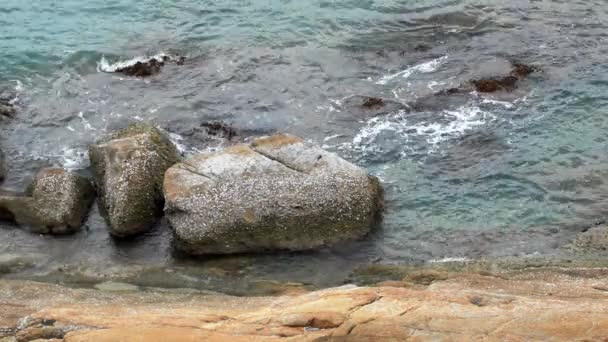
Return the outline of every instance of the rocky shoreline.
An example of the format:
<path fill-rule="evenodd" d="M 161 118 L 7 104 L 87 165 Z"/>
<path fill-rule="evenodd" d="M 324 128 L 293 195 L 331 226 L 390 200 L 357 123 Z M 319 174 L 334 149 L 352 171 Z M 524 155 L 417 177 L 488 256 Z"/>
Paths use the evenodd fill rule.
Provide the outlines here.
<path fill-rule="evenodd" d="M 184 160 L 168 137 L 157 128 L 146 124 L 133 124 L 90 146 L 89 153 L 93 177 L 91 181 L 79 174 L 62 169 L 43 169 L 23 194 L 4 194 L 0 196 L 0 219 L 14 222 L 35 233 L 50 234 L 69 234 L 80 230 L 96 192 L 99 196 L 99 208 L 106 221 L 110 235 L 116 238 L 127 238 L 143 234 L 152 228 L 161 216 L 166 216 L 174 232 L 177 247 L 188 254 L 201 255 L 248 253 L 289 250 L 294 251 L 313 249 L 363 237 L 374 227 L 382 212 L 383 194 L 380 182 L 363 169 L 298 137 L 284 134 L 256 138 L 249 144 L 236 144 L 221 151 L 202 153 Z"/>
<path fill-rule="evenodd" d="M 76 289 L 36 282 L 0 280 L 0 342 L 45 341 L 342 341 L 462 341 L 466 340 L 507 341 L 549 340 L 556 341 L 598 341 L 608 336 L 608 275 L 604 269 L 578 268 L 548 268 L 494 273 L 446 273 L 439 276 L 437 272 L 422 269 L 399 281 L 385 281 L 365 288 L 351 285 L 311 292 L 293 289 L 278 296 L 268 297 L 236 297 L 187 289 L 144 289 L 117 285 L 100 289 Z"/>
<path fill-rule="evenodd" d="M 357 268 L 345 286 L 313 291 L 305 284 L 258 280 L 257 288 L 244 294 L 275 297 L 235 297 L 188 286 L 201 281 L 168 276 L 174 269 L 149 270 L 151 280 L 128 282 L 130 275 L 69 273 L 70 269 L 59 268 L 59 279 L 41 279 L 64 286 L 14 279 L 0 280 L 0 342 L 47 340 L 58 341 L 246 341 L 337 341 L 466 340 L 507 341 L 549 340 L 597 340 L 608 335 L 608 295 L 606 265 L 589 269 L 590 263 L 531 268 L 527 265 L 498 271 L 491 265 L 450 269 L 372 264 Z M 176 250 L 195 256 L 311 250 L 362 238 L 375 227 L 383 212 L 383 190 L 379 180 L 364 170 L 304 139 L 286 134 L 257 136 L 219 151 L 201 153 L 185 159 L 162 130 L 151 125 L 135 124 L 119 130 L 89 147 L 92 177 L 58 168 L 43 168 L 23 193 L 0 193 L 0 217 L 37 234 L 63 235 L 79 232 L 96 196 L 110 235 L 118 240 L 146 234 L 163 215 L 172 228 Z M 529 75 L 541 69 L 514 62 L 508 75 L 477 79 L 407 105 L 381 98 L 360 96 L 349 99 L 364 115 L 371 116 L 397 108 L 419 112 L 435 105 L 443 99 L 468 96 L 472 93 L 512 92 Z M 600 224 L 585 231 L 565 249 L 574 252 L 603 252 L 608 244 L 608 228 Z M 185 60 L 151 59 L 115 70 L 129 76 L 146 77 L 160 72 L 165 62 L 183 64 Z M 221 136 L 232 143 L 238 131 L 220 122 L 201 124 L 210 134 Z M 15 113 L 14 104 L 0 99 L 0 115 L 11 117 Z M 0 275 L 28 265 L 18 260 L 4 268 L 0 259 Z M 224 269 L 210 270 L 221 274 L 222 280 Z M 172 289 L 162 286 L 172 281 Z"/>

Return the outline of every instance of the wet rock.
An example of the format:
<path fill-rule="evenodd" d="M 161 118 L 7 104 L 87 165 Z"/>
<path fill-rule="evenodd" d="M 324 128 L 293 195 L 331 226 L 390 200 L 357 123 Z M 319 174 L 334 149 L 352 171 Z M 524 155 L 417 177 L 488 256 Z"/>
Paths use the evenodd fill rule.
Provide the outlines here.
<path fill-rule="evenodd" d="M 450 88 L 430 95 L 419 98 L 416 101 L 408 104 L 412 111 L 417 112 L 439 112 L 451 108 L 462 106 L 469 100 L 469 95 L 470 89 L 462 88 Z"/>
<path fill-rule="evenodd" d="M 201 124 L 201 127 L 205 128 L 208 134 L 212 136 L 220 136 L 226 139 L 230 140 L 238 135 L 238 132 L 232 127 L 222 122 L 216 121 L 212 122 L 206 122 Z"/>
<path fill-rule="evenodd" d="M 505 91 L 510 91 L 514 90 L 518 81 L 518 78 L 514 76 L 506 76 L 498 79 L 493 78 L 474 80 L 472 82 L 478 92 L 491 93 L 504 90 Z"/>
<path fill-rule="evenodd" d="M 570 250 L 585 252 L 604 252 L 608 251 L 608 226 L 601 224 L 603 225 L 594 226 L 579 234 L 576 238 L 571 244 L 567 246 Z"/>
<path fill-rule="evenodd" d="M 281 134 L 255 140 L 251 145 L 237 145 L 219 152 L 201 154 L 170 168 L 165 174 L 164 191 L 166 201 L 165 212 L 175 232 L 178 247 L 188 253 L 198 255 L 272 251 L 277 250 L 303 250 L 335 244 L 341 241 L 360 238 L 369 232 L 381 208 L 382 192 L 378 180 L 368 175 L 366 171 L 317 146 L 290 135 Z"/>
<path fill-rule="evenodd" d="M 113 134 L 109 138 L 89 147 L 89 153 L 96 184 L 100 197 L 100 207 L 108 223 L 111 235 L 118 237 L 125 237 L 144 232 L 154 225 L 163 208 L 162 184 L 165 171 L 179 160 L 179 155 L 175 147 L 166 136 L 157 129 L 151 126 L 143 124 L 135 124 Z"/>
<path fill-rule="evenodd" d="M 13 221 L 21 225 L 29 227 L 31 231 L 38 233 L 63 234 L 72 233 L 79 230 L 87 214 L 94 197 L 94 189 L 86 178 L 60 168 L 48 168 L 40 171 L 29 188 L 26 196 L 12 195 L 0 195 L 0 218 Z"/>
<path fill-rule="evenodd" d="M 334 120 L 346 122 L 365 120 L 370 118 L 397 112 L 403 110 L 408 110 L 407 106 L 397 101 L 372 97 L 355 95 L 345 99 L 339 104 L 333 104 L 333 107 L 338 110 L 332 113 Z"/>
<path fill-rule="evenodd" d="M 489 93 L 500 91 L 513 91 L 517 87 L 517 83 L 534 72 L 538 71 L 537 67 L 527 65 L 518 63 L 515 63 L 512 70 L 508 76 L 496 78 L 488 78 L 470 81 L 478 92 Z"/>
<path fill-rule="evenodd" d="M 0 89 L 0 116 L 13 117 L 16 111 L 14 105 L 17 98 L 17 94 L 12 90 L 8 88 Z"/>
<path fill-rule="evenodd" d="M 124 74 L 129 76 L 140 77 L 147 77 L 159 73 L 161 69 L 164 64 L 165 63 L 156 59 L 151 59 L 148 61 L 143 62 L 139 61 L 133 65 L 122 68 L 117 69 L 116 71 Z"/>
<path fill-rule="evenodd" d="M 419 52 L 426 52 L 431 50 L 433 48 L 429 45 L 425 44 L 418 44 L 414 46 L 414 51 Z"/>
<path fill-rule="evenodd" d="M 517 77 L 521 79 L 526 77 L 535 72 L 539 72 L 539 68 L 537 67 L 519 63 L 513 63 L 513 68 L 511 72 L 511 75 Z"/>
<path fill-rule="evenodd" d="M 185 61 L 185 57 L 182 56 L 176 57 L 163 56 L 159 58 L 150 58 L 144 61 L 138 61 L 134 64 L 120 68 L 119 68 L 114 71 L 130 76 L 137 77 L 148 77 L 157 74 L 161 71 L 162 67 L 168 62 L 174 61 L 176 65 L 183 65 Z"/>
<path fill-rule="evenodd" d="M 14 273 L 30 268 L 35 266 L 36 262 L 35 262 L 34 258 L 21 255 L 2 254 L 4 255 L 0 255 L 0 275 Z"/>
<path fill-rule="evenodd" d="M 11 105 L 0 102 L 0 115 L 2 116 L 9 117 L 13 117 L 16 111 L 14 107 Z"/>
<path fill-rule="evenodd" d="M 384 107 L 385 104 L 383 99 L 374 97 L 367 97 L 362 104 L 363 107 L 368 108 L 379 108 Z"/>

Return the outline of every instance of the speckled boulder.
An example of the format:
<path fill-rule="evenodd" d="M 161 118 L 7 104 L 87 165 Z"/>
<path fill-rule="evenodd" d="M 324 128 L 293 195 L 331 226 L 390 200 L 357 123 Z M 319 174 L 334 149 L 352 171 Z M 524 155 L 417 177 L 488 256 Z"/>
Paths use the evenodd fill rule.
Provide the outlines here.
<path fill-rule="evenodd" d="M 95 182 L 100 196 L 100 206 L 108 224 L 111 234 L 118 237 L 126 237 L 144 232 L 154 225 L 158 216 L 162 213 L 163 205 L 162 184 L 165 171 L 179 160 L 179 155 L 175 147 L 166 136 L 152 126 L 137 124 L 118 131 L 106 140 L 90 147 L 89 154 L 95 178 Z"/>
<path fill-rule="evenodd" d="M 79 230 L 88 212 L 94 197 L 94 189 L 86 178 L 60 168 L 48 168 L 40 171 L 24 196 L 10 195 L 0 195 L 0 218 L 7 220 L 12 220 L 21 225 L 29 227 L 33 232 L 40 233 L 63 234 L 71 233 Z"/>
<path fill-rule="evenodd" d="M 215 153 L 200 154 L 167 170 L 164 183 L 165 212 L 175 232 L 177 246 L 185 252 L 196 255 L 259 252 L 278 250 L 305 250 L 362 237 L 369 232 L 381 209 L 382 191 L 379 182 L 364 170 L 317 146 L 290 135 L 276 135 L 255 140 L 251 145 L 237 145 Z"/>

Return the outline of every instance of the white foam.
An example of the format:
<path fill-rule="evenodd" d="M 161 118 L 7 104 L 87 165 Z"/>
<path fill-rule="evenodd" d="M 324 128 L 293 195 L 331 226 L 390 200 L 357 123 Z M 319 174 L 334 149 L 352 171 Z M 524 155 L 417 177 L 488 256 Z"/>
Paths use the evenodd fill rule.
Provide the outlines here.
<path fill-rule="evenodd" d="M 187 146 L 183 143 L 184 138 L 178 134 L 170 132 L 168 132 L 168 136 L 171 141 L 176 147 L 178 151 L 182 154 L 189 153 L 192 149 Z"/>
<path fill-rule="evenodd" d="M 415 73 L 430 73 L 435 71 L 448 60 L 448 55 L 446 55 L 436 59 L 410 67 L 406 69 L 399 72 L 381 77 L 375 84 L 384 85 L 388 83 L 398 77 L 405 78 L 409 77 Z"/>
<path fill-rule="evenodd" d="M 63 153 L 58 157 L 61 161 L 62 166 L 67 170 L 75 170 L 84 168 L 88 166 L 88 152 L 82 149 L 72 148 L 64 148 Z"/>
<path fill-rule="evenodd" d="M 436 91 L 436 88 L 447 84 L 447 82 L 443 82 L 431 81 L 427 86 L 429 90 Z"/>
<path fill-rule="evenodd" d="M 177 133 L 169 132 L 164 131 L 168 136 L 171 141 L 176 147 L 181 154 L 186 156 L 206 152 L 215 152 L 220 150 L 226 147 L 225 145 L 226 143 L 225 139 L 219 138 L 217 140 L 217 145 L 207 144 L 204 149 L 199 149 L 195 147 L 186 144 L 183 137 Z M 161 130 L 163 129 L 159 127 Z"/>
<path fill-rule="evenodd" d="M 341 134 L 336 134 L 334 135 L 328 136 L 323 139 L 324 142 L 326 142 L 342 136 L 344 135 Z"/>
<path fill-rule="evenodd" d="M 78 116 L 81 120 L 85 130 L 96 130 L 84 116 L 84 114 L 82 111 L 78 113 Z"/>
<path fill-rule="evenodd" d="M 483 125 L 495 119 L 492 114 L 484 111 L 474 104 L 468 104 L 452 111 L 446 110 L 440 113 L 441 117 L 435 116 L 433 121 L 426 121 L 410 123 L 407 112 L 403 111 L 383 117 L 376 117 L 369 119 L 356 135 L 348 147 L 368 154 L 372 154 L 379 151 L 382 140 L 388 136 L 392 139 L 397 139 L 394 143 L 403 146 L 401 154 L 406 155 L 409 148 L 407 143 L 414 137 L 425 139 L 428 146 L 428 153 L 434 153 L 443 141 L 460 136 L 475 127 Z"/>
<path fill-rule="evenodd" d="M 467 262 L 471 261 L 471 259 L 463 257 L 445 257 L 445 258 L 429 260 L 429 263 L 441 263 L 460 262 Z"/>
<path fill-rule="evenodd" d="M 514 103 L 503 101 L 495 100 L 487 98 L 485 98 L 482 100 L 482 104 L 487 104 L 498 105 L 502 106 L 507 109 L 509 109 L 513 107 L 514 105 Z"/>
<path fill-rule="evenodd" d="M 24 90 L 24 86 L 22 82 L 19 80 L 14 80 L 14 81 L 16 84 L 14 88 L 14 90 L 18 92 L 22 92 Z"/>
<path fill-rule="evenodd" d="M 152 56 L 138 56 L 128 60 L 124 61 L 119 61 L 115 63 L 111 63 L 103 56 L 97 64 L 97 72 L 116 72 L 117 70 L 132 66 L 139 62 L 145 63 L 155 59 L 159 61 L 162 61 L 167 58 L 174 61 L 175 57 L 170 55 L 163 52 L 157 54 Z"/>

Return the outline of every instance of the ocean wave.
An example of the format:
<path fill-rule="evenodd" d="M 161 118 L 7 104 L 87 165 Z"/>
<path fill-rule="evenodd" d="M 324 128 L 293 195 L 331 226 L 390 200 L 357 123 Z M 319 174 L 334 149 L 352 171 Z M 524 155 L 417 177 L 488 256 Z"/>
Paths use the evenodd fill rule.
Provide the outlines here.
<path fill-rule="evenodd" d="M 152 60 L 165 61 L 173 61 L 177 60 L 177 57 L 163 52 L 157 54 L 152 56 L 138 56 L 128 60 L 111 63 L 107 60 L 105 56 L 102 56 L 101 60 L 97 64 L 97 72 L 105 72 L 112 73 L 118 70 L 132 66 L 140 62 L 143 63 L 148 62 Z"/>
<path fill-rule="evenodd" d="M 429 73 L 435 71 L 448 60 L 449 56 L 447 55 L 434 59 L 430 61 L 415 65 L 406 69 L 393 74 L 382 76 L 378 81 L 374 82 L 379 85 L 385 85 L 391 81 L 398 77 L 405 78 L 409 77 L 415 73 Z"/>
<path fill-rule="evenodd" d="M 417 121 L 410 119 L 411 113 L 403 111 L 383 117 L 370 118 L 354 137 L 348 147 L 367 155 L 380 152 L 387 146 L 399 146 L 401 155 L 407 155 L 410 148 L 408 142 L 414 140 L 425 140 L 428 154 L 436 152 L 441 142 L 461 136 L 471 129 L 485 124 L 495 119 L 494 115 L 473 104 L 468 104 L 453 110 L 445 110 L 435 115 L 431 120 Z"/>

